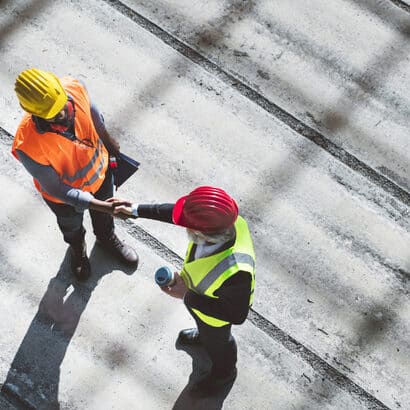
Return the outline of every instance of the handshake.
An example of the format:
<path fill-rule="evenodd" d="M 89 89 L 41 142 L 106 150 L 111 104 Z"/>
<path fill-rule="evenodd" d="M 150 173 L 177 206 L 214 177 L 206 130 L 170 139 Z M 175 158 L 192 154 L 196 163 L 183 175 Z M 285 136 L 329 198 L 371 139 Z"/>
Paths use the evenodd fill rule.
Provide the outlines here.
<path fill-rule="evenodd" d="M 132 204 L 131 202 L 123 200 L 116 198 L 109 198 L 105 202 L 110 204 L 111 208 L 111 214 L 116 217 L 123 219 L 133 218 L 134 219 L 138 218 L 138 212 L 137 214 L 138 204 Z"/>

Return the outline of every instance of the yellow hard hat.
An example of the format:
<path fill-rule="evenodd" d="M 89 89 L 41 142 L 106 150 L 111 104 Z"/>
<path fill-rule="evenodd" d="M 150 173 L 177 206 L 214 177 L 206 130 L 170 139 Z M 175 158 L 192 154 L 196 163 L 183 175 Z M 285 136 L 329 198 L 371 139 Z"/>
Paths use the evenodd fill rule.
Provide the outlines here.
<path fill-rule="evenodd" d="M 52 73 L 33 68 L 31 68 L 20 73 L 15 82 L 15 90 L 21 106 L 24 110 L 39 117 L 46 119 L 50 119 L 56 116 L 64 107 L 67 101 L 67 95 L 58 78 Z"/>

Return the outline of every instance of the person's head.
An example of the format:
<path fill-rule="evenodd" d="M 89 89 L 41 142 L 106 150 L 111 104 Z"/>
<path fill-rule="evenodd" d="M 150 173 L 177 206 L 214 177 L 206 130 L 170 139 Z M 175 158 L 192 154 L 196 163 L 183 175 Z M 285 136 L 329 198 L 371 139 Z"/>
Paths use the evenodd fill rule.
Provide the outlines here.
<path fill-rule="evenodd" d="M 52 122 L 57 122 L 63 120 L 66 114 L 66 106 L 68 97 L 57 76 L 52 73 L 33 68 L 31 68 L 20 73 L 15 82 L 15 91 L 21 106 L 25 111 L 36 116 Z"/>
<path fill-rule="evenodd" d="M 225 242 L 233 238 L 235 234 L 234 224 L 238 215 L 238 207 L 235 201 L 223 190 L 219 188 L 208 186 L 202 186 L 195 189 L 187 195 L 180 198 L 175 204 L 172 217 L 175 224 L 187 228 L 188 235 L 191 240 L 197 244 L 206 242 L 215 243 Z"/>

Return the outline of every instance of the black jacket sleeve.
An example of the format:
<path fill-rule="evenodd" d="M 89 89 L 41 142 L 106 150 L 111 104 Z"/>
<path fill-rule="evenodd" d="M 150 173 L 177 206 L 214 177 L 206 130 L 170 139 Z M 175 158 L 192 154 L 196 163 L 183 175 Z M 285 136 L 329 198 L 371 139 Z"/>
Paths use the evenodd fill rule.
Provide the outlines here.
<path fill-rule="evenodd" d="M 234 324 L 240 324 L 244 322 L 249 312 L 249 302 L 251 287 L 251 276 L 248 272 L 240 271 L 223 283 L 223 285 L 214 293 L 219 298 L 212 298 L 204 295 L 200 295 L 190 290 L 185 294 L 184 302 L 188 308 L 198 309 L 205 314 Z"/>
<path fill-rule="evenodd" d="M 173 223 L 172 216 L 172 212 L 175 204 L 164 203 L 166 204 L 139 204 L 137 209 L 138 213 L 138 217 L 160 221 L 169 223 Z"/>

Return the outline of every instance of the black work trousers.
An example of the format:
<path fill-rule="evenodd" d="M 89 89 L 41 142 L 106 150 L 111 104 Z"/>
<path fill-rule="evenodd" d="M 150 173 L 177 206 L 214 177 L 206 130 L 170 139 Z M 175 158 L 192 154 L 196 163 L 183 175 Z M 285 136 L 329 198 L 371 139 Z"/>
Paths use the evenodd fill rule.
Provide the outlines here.
<path fill-rule="evenodd" d="M 58 225 L 63 235 L 65 242 L 73 246 L 81 244 L 84 238 L 85 232 L 83 225 L 83 219 L 84 213 L 76 211 L 74 207 L 70 205 L 52 202 L 44 198 L 45 201 L 56 216 Z M 96 211 L 89 209 L 93 230 L 93 231 L 97 238 L 102 240 L 107 239 L 114 233 L 114 223 L 112 215 L 105 213 Z M 94 195 L 95 198 L 101 200 L 105 200 L 113 196 L 113 177 L 111 171 L 108 169 L 103 183 L 99 189 Z"/>
<path fill-rule="evenodd" d="M 237 361 L 237 346 L 234 338 L 231 332 L 232 325 L 230 324 L 220 327 L 214 327 L 210 326 L 198 319 L 194 313 L 190 311 L 197 324 L 201 343 L 210 358 L 212 363 L 211 374 L 217 378 L 222 378 L 229 375 L 235 366 Z"/>

